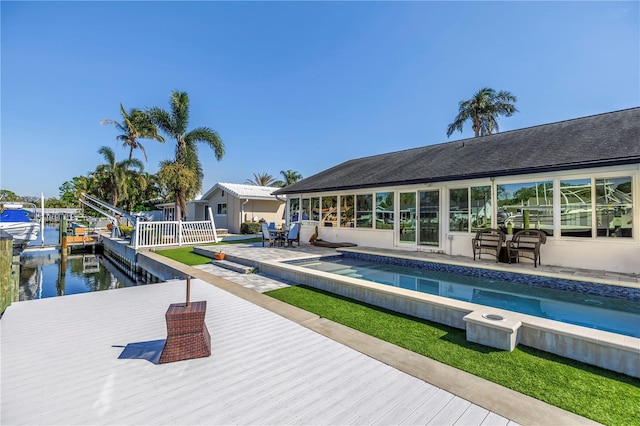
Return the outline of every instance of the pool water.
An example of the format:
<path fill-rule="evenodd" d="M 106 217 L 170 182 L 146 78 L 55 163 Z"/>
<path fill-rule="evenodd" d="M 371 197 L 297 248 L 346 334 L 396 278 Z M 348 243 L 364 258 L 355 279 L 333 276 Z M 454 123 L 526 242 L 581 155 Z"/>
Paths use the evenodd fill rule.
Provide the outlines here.
<path fill-rule="evenodd" d="M 640 301 L 616 298 L 554 288 L 547 288 L 502 280 L 382 263 L 337 256 L 295 263 L 295 265 L 311 269 L 369 281 L 415 291 L 531 315 L 563 322 L 640 338 Z"/>

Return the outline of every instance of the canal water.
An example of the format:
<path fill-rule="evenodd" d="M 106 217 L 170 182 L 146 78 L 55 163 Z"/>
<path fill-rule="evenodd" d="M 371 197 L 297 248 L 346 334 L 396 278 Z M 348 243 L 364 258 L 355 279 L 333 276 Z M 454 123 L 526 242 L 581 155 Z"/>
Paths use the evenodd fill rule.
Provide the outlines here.
<path fill-rule="evenodd" d="M 68 255 L 63 258 L 57 249 L 40 250 L 23 252 L 20 258 L 19 301 L 52 297 L 135 286 L 145 284 L 131 279 L 106 258 L 99 254 L 89 253 Z M 59 229 L 52 227 L 44 227 L 44 240 L 46 245 L 59 244 Z M 43 243 L 40 239 L 31 242 L 28 246 L 39 247 Z"/>

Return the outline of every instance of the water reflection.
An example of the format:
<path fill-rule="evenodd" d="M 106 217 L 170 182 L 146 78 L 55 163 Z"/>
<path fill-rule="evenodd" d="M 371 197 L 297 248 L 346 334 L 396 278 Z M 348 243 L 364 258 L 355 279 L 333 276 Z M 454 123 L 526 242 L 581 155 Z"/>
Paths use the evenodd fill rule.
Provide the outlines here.
<path fill-rule="evenodd" d="M 132 280 L 107 259 L 100 255 L 89 254 L 69 255 L 64 258 L 56 251 L 38 252 L 32 254 L 24 255 L 21 259 L 19 283 L 19 300 L 21 301 L 113 289 L 144 284 Z"/>

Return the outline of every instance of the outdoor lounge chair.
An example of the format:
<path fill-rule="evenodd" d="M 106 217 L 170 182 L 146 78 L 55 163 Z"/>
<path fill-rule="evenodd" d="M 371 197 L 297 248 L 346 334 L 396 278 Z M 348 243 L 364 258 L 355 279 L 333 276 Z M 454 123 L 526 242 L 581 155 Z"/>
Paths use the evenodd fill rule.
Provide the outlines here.
<path fill-rule="evenodd" d="M 511 240 L 507 242 L 507 250 L 510 264 L 512 259 L 519 261 L 520 256 L 533 260 L 535 268 L 540 264 L 540 248 L 542 244 L 546 243 L 546 235 L 543 231 L 534 229 L 527 229 L 516 232 Z"/>
<path fill-rule="evenodd" d="M 300 245 L 300 229 L 301 225 L 298 223 L 294 223 L 285 238 L 285 241 L 290 248 L 293 244 L 293 242 L 297 242 L 298 246 Z"/>
<path fill-rule="evenodd" d="M 265 241 L 269 241 L 269 247 L 270 247 L 274 246 L 276 241 L 277 241 L 277 238 L 272 235 L 270 231 L 266 222 L 261 223 L 262 237 L 262 244 L 263 248 L 265 245 Z"/>
<path fill-rule="evenodd" d="M 476 253 L 480 259 L 482 253 L 490 254 L 496 258 L 496 264 L 499 260 L 501 250 L 506 238 L 505 234 L 500 229 L 487 228 L 478 231 L 472 241 L 474 262 L 476 258 Z"/>

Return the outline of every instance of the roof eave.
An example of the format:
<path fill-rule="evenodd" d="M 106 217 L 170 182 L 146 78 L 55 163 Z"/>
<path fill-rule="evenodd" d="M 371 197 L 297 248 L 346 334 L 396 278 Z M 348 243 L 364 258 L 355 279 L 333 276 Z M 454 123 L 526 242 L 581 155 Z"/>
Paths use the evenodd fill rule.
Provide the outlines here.
<path fill-rule="evenodd" d="M 515 169 L 509 169 L 495 170 L 472 174 L 453 175 L 441 176 L 411 180 L 379 182 L 370 184 L 346 185 L 322 188 L 308 189 L 300 191 L 288 191 L 284 188 L 278 191 L 278 195 L 329 192 L 370 188 L 394 186 L 404 186 L 430 183 L 488 178 L 494 177 L 513 176 L 536 173 L 564 171 L 569 170 L 576 170 L 597 167 L 608 167 L 640 163 L 640 156 L 635 157 L 630 157 L 613 159 L 595 160 L 586 162 L 574 163 L 567 163 L 537 167 L 531 167 Z"/>

